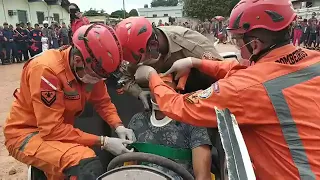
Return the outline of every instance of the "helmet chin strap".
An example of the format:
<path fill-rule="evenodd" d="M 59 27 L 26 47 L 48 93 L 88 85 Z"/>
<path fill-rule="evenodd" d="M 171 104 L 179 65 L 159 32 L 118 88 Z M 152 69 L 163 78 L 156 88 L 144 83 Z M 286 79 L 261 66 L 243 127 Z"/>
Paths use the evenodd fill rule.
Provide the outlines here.
<path fill-rule="evenodd" d="M 244 36 L 243 40 L 246 45 L 246 47 L 250 53 L 251 55 L 249 59 L 250 62 L 254 62 L 255 63 L 257 62 L 263 57 L 273 50 L 277 48 L 281 47 L 285 45 L 290 44 L 290 40 L 286 40 L 281 42 L 277 42 L 270 46 L 265 48 L 258 53 L 259 54 L 254 54 L 253 51 L 253 49 L 250 44 L 250 39 L 248 37 Z"/>

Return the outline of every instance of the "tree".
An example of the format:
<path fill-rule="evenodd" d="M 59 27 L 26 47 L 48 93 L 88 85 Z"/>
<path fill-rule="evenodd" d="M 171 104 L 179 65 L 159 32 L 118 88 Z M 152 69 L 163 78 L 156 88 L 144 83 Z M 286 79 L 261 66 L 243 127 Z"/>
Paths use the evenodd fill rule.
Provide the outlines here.
<path fill-rule="evenodd" d="M 233 8 L 239 1 L 240 0 L 231 0 L 231 2 L 229 6 L 229 12 L 230 14 Z"/>
<path fill-rule="evenodd" d="M 112 12 L 110 16 L 110 17 L 117 18 L 123 18 L 124 16 L 124 10 L 119 10 Z M 129 17 L 129 13 L 127 12 L 125 12 L 125 18 Z"/>
<path fill-rule="evenodd" d="M 86 16 L 108 16 L 108 14 L 104 12 L 106 11 L 102 9 L 100 10 L 98 10 L 90 8 L 89 10 L 84 12 L 83 15 Z"/>
<path fill-rule="evenodd" d="M 183 0 L 184 6 L 184 13 L 188 16 L 193 17 L 197 17 L 203 20 L 207 18 L 209 19 L 214 17 L 217 16 L 229 16 L 230 14 L 230 10 L 231 3 L 235 3 L 233 2 L 238 1 L 240 0 L 196 0 L 198 1 L 190 0 Z"/>
<path fill-rule="evenodd" d="M 151 7 L 168 6 L 177 6 L 179 1 L 177 0 L 152 0 L 151 5 Z"/>
<path fill-rule="evenodd" d="M 129 13 L 130 18 L 132 16 L 139 16 L 139 15 L 136 9 L 132 9 Z"/>
<path fill-rule="evenodd" d="M 105 10 L 103 9 L 101 9 L 100 12 L 101 14 L 105 14 Z"/>
<path fill-rule="evenodd" d="M 148 8 L 148 4 L 146 4 L 145 3 L 144 8 Z"/>
<path fill-rule="evenodd" d="M 89 10 L 84 12 L 83 15 L 86 16 L 100 16 L 101 14 L 98 10 L 90 8 Z"/>

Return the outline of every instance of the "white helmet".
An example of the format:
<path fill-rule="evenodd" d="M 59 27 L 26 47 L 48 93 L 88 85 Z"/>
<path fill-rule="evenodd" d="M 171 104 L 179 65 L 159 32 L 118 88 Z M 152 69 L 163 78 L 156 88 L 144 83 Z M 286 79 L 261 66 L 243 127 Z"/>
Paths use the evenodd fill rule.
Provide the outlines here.
<path fill-rule="evenodd" d="M 42 22 L 44 23 L 42 24 L 48 24 L 50 23 L 46 20 Z"/>

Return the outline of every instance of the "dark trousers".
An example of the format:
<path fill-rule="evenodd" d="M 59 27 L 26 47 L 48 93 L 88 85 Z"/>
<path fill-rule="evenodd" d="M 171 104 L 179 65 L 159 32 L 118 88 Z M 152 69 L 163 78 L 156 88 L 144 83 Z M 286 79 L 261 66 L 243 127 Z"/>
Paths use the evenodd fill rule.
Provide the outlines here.
<path fill-rule="evenodd" d="M 69 45 L 69 37 L 62 37 L 61 42 L 62 40 L 62 45 Z"/>
<path fill-rule="evenodd" d="M 3 52 L 4 45 L 3 47 L 3 42 L 0 42 L 0 58 L 3 65 L 4 63 L 4 52 L 3 54 L 4 50 Z"/>
<path fill-rule="evenodd" d="M 313 43 L 314 47 L 315 47 L 317 42 L 317 34 L 315 33 L 310 33 L 308 41 L 308 45 L 310 48 Z"/>
<path fill-rule="evenodd" d="M 17 42 L 18 57 L 20 60 L 24 59 L 25 61 L 29 59 L 28 49 L 28 45 L 27 42 Z M 23 59 L 22 57 L 23 54 Z"/>
<path fill-rule="evenodd" d="M 7 60 L 12 59 L 13 62 L 16 57 L 17 59 L 17 48 L 15 43 L 13 42 L 5 42 L 5 59 Z"/>
<path fill-rule="evenodd" d="M 37 43 L 32 43 L 29 49 L 30 50 L 30 54 L 31 56 L 32 57 L 42 52 L 42 43 L 40 42 L 35 42 Z"/>
<path fill-rule="evenodd" d="M 304 43 L 304 46 L 307 46 L 308 40 L 308 34 L 307 33 L 303 33 L 300 40 L 300 43 Z"/>
<path fill-rule="evenodd" d="M 52 42 L 53 42 L 50 48 L 51 49 L 58 49 L 59 48 L 59 44 L 58 39 L 54 38 L 53 37 Z"/>

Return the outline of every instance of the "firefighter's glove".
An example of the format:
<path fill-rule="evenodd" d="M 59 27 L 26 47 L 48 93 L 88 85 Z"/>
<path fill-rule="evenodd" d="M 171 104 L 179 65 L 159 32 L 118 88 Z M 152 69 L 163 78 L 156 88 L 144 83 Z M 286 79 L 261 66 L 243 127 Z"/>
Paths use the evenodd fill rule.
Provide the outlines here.
<path fill-rule="evenodd" d="M 115 131 L 120 139 L 126 140 L 127 139 L 134 142 L 136 141 L 136 138 L 134 133 L 132 129 L 125 128 L 124 126 L 118 126 L 115 130 Z"/>
<path fill-rule="evenodd" d="M 149 80 L 151 73 L 155 72 L 156 73 L 157 73 L 155 69 L 149 66 L 143 65 L 141 65 L 141 67 L 140 65 L 136 71 L 135 76 L 135 80 L 138 84 L 143 83 L 149 83 Z"/>
<path fill-rule="evenodd" d="M 176 72 L 177 74 L 175 76 L 175 80 L 177 80 L 184 75 L 189 73 L 191 68 L 193 68 L 193 64 L 192 59 L 193 58 L 189 57 L 187 58 L 186 58 L 175 61 L 169 70 L 163 74 L 161 75 L 164 76 L 165 76 L 172 73 Z"/>
<path fill-rule="evenodd" d="M 150 110 L 150 104 L 149 106 L 150 99 L 149 101 L 150 95 L 150 91 L 142 91 L 139 95 L 138 97 L 142 102 L 145 110 Z"/>
<path fill-rule="evenodd" d="M 120 155 L 125 153 L 129 153 L 134 151 L 134 149 L 129 150 L 129 149 L 126 148 L 127 145 L 133 143 L 133 142 L 129 140 L 125 140 L 118 138 L 104 137 L 104 142 L 102 146 L 102 149 L 106 150 L 113 154 L 114 155 Z"/>

